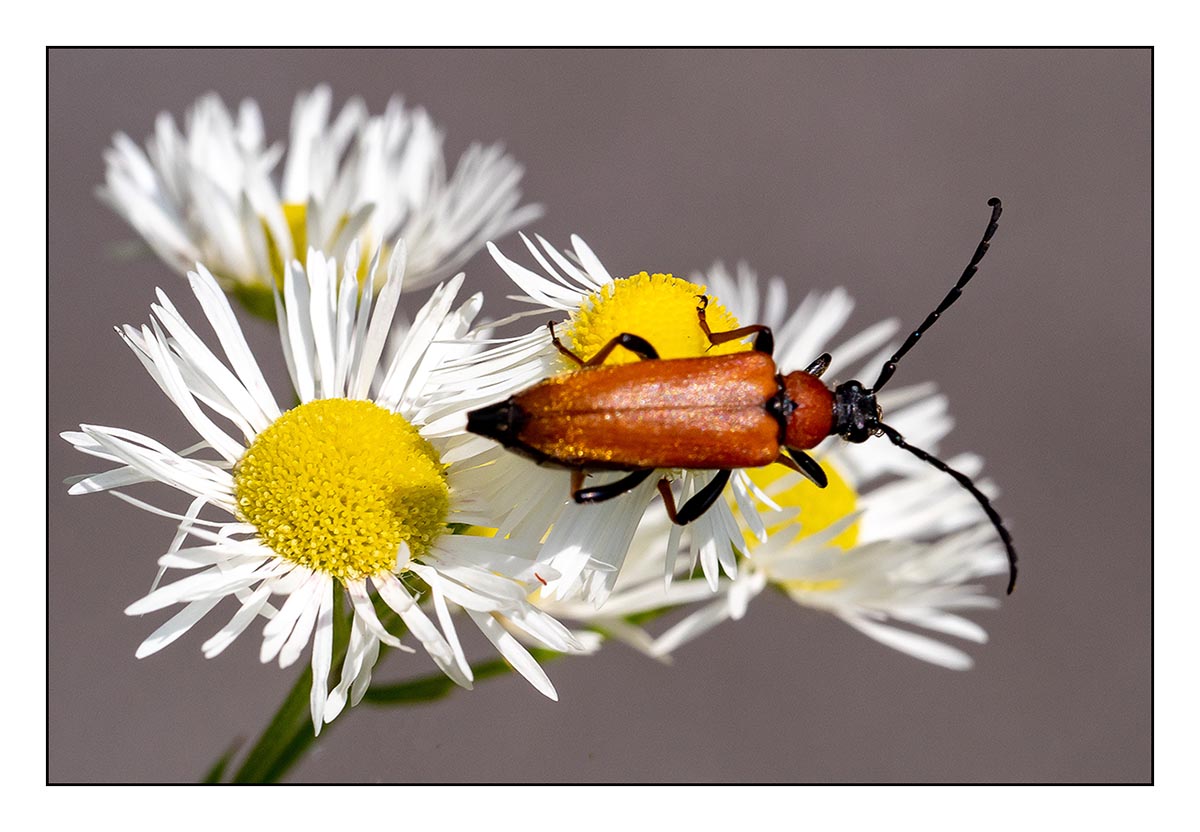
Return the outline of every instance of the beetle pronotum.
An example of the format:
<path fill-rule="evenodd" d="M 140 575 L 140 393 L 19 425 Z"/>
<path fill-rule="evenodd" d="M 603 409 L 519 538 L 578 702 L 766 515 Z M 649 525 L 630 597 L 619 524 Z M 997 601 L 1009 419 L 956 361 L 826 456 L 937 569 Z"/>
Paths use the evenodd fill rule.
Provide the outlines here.
<path fill-rule="evenodd" d="M 586 361 L 560 343 L 550 322 L 551 339 L 559 351 L 580 365 L 581 370 L 549 378 L 504 401 L 469 413 L 468 429 L 545 464 L 572 469 L 572 495 L 578 503 L 601 502 L 631 490 L 658 469 L 717 469 L 717 475 L 677 510 L 666 477 L 657 484 L 671 520 L 683 526 L 701 516 L 718 499 L 734 469 L 782 463 L 824 488 L 828 480 L 819 463 L 805 452 L 832 434 L 857 444 L 878 435 L 951 476 L 979 502 L 1004 543 L 1009 563 L 1009 594 L 1015 586 L 1018 559 L 1010 535 L 992 504 L 971 479 L 927 452 L 906 442 L 900 433 L 885 423 L 875 395 L 891 378 L 899 362 L 962 292 L 988 249 L 1002 210 L 999 198 L 991 198 L 991 218 L 972 257 L 956 284 L 884 365 L 870 388 L 853 379 L 831 389 L 819 379 L 832 359 L 826 352 L 801 371 L 779 374 L 772 357 L 774 336 L 767 325 L 751 325 L 724 332 L 710 332 L 706 317 L 707 297 L 700 296 L 697 310 L 700 327 L 713 345 L 755 335 L 753 351 L 720 356 L 663 360 L 649 342 L 634 333 L 619 334 Z M 585 470 L 629 470 L 629 475 L 611 483 L 583 488 Z M 601 366 L 609 354 L 620 345 L 644 359 L 632 364 Z"/>

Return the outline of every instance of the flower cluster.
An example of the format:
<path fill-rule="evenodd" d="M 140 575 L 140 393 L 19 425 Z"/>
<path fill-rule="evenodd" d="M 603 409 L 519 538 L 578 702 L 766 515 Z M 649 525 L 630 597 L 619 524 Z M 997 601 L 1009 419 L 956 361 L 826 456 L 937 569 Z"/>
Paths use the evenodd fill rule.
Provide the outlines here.
<path fill-rule="evenodd" d="M 724 619 L 739 619 L 767 586 L 805 607 L 829 612 L 874 639 L 931 663 L 961 670 L 971 657 L 934 635 L 983 642 L 985 631 L 957 611 L 995 605 L 977 581 L 1006 569 L 1004 554 L 974 499 L 951 479 L 881 442 L 852 448 L 833 436 L 811 450 L 829 480 L 822 489 L 783 465 L 721 469 L 655 467 L 613 499 L 582 505 L 569 497 L 582 478 L 562 468 L 540 466 L 467 429 L 467 414 L 506 399 L 541 380 L 577 369 L 622 333 L 635 333 L 663 359 L 730 355 L 752 349 L 750 338 L 710 338 L 754 322 L 772 327 L 777 366 L 801 369 L 828 350 L 830 378 L 876 371 L 896 347 L 897 321 L 883 321 L 848 337 L 840 336 L 854 305 L 844 290 L 811 293 L 792 309 L 781 279 L 761 280 L 744 264 L 733 276 L 721 264 L 687 278 L 647 272 L 614 278 L 581 238 L 562 252 L 541 238 L 520 237 L 534 266 L 520 265 L 491 242 L 538 216 L 539 208 L 521 205 L 521 168 L 496 146 L 470 148 L 448 178 L 438 131 L 424 111 L 393 102 L 377 117 L 355 98 L 332 117 L 330 90 L 319 88 L 296 99 L 288 145 L 267 144 L 258 106 L 244 101 L 235 116 L 213 95 L 195 103 L 181 132 L 169 115 L 161 116 L 145 149 L 117 135 L 100 194 L 188 284 L 216 340 L 208 343 L 161 290 L 148 323 L 118 330 L 130 350 L 199 436 L 196 445 L 176 450 L 129 428 L 84 425 L 63 437 L 110 468 L 71 480 L 70 493 L 109 492 L 175 520 L 178 532 L 157 567 L 186 576 L 158 585 L 126 610 L 139 615 L 179 606 L 136 650 L 139 657 L 157 652 L 195 627 L 226 599 L 234 612 L 200 647 L 215 657 L 261 617 L 261 659 L 287 667 L 308 651 L 312 670 L 311 715 L 315 731 L 362 698 L 384 646 L 410 652 L 405 634 L 454 682 L 469 689 L 474 677 L 457 632 L 467 619 L 534 688 L 553 699 L 556 691 L 529 648 L 584 654 L 612 636 L 660 659 Z M 481 295 L 459 299 L 465 276 L 448 277 L 484 244 L 540 324 L 549 316 L 562 324 L 522 331 L 523 314 L 500 322 L 480 318 Z M 952 427 L 945 398 L 925 383 L 880 393 L 890 424 L 921 447 L 934 448 Z M 229 297 L 277 324 L 291 388 L 280 399 L 250 350 Z M 181 510 L 148 506 L 120 490 L 142 481 L 166 484 L 190 498 Z M 712 504 L 689 524 L 673 522 L 672 510 L 700 494 Z M 410 290 L 438 283 L 405 326 L 397 322 Z M 982 468 L 977 456 L 964 455 L 947 462 L 972 477 Z M 588 471 L 588 485 L 603 488 L 628 474 Z M 658 612 L 683 608 L 672 627 L 654 632 Z M 641 359 L 619 346 L 603 362 L 613 365 Z"/>

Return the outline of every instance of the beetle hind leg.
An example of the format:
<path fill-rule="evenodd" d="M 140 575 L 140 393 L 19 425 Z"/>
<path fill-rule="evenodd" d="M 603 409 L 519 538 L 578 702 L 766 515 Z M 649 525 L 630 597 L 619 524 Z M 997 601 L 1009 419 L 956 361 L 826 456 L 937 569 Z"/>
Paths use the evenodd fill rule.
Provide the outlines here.
<path fill-rule="evenodd" d="M 620 479 L 610 483 L 594 486 L 590 488 L 582 488 L 583 472 L 578 470 L 572 472 L 572 489 L 574 501 L 578 503 L 593 503 L 607 501 L 630 491 L 651 475 L 653 468 L 635 471 Z"/>

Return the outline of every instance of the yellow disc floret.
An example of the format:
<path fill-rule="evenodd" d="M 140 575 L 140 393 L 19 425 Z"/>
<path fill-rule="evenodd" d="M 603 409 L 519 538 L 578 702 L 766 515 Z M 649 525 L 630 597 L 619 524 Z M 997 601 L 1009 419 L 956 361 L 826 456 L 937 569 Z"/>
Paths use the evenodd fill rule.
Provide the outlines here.
<path fill-rule="evenodd" d="M 712 346 L 700 327 L 698 315 L 699 296 L 707 294 L 706 287 L 666 274 L 642 273 L 614 281 L 587 298 L 564 333 L 574 353 L 586 361 L 613 338 L 626 331 L 646 339 L 663 359 L 718 355 L 744 351 L 751 348 L 749 343 L 737 341 Z M 706 314 L 710 330 L 715 333 L 739 328 L 736 318 L 710 296 Z M 637 355 L 621 347 L 613 351 L 606 360 L 605 364 L 620 364 L 638 360 Z"/>
<path fill-rule="evenodd" d="M 436 451 L 405 418 L 364 400 L 325 399 L 303 404 L 284 414 L 256 438 L 234 469 L 235 495 L 240 517 L 255 526 L 259 540 L 285 559 L 343 580 L 355 580 L 395 569 L 401 544 L 407 544 L 413 558 L 422 556 L 444 530 L 449 506 L 449 493 L 444 468 Z"/>

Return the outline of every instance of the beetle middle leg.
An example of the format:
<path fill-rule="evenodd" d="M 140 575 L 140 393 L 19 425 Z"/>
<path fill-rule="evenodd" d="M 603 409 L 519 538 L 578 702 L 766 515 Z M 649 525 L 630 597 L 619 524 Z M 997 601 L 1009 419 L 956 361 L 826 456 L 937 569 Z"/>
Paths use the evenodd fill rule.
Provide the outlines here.
<path fill-rule="evenodd" d="M 622 333 L 614 337 L 595 354 L 585 361 L 563 344 L 558 338 L 554 329 L 554 322 L 550 321 L 547 325 L 551 334 L 552 342 L 558 351 L 583 367 L 592 367 L 602 364 L 611 352 L 619 346 L 624 347 L 645 360 L 652 360 L 660 358 L 657 352 L 650 343 L 640 336 L 630 333 Z"/>
<path fill-rule="evenodd" d="M 591 503 L 607 501 L 630 491 L 646 479 L 653 473 L 653 468 L 635 471 L 620 479 L 610 483 L 594 486 L 590 488 L 578 488 L 574 471 L 572 477 L 573 500 L 578 503 Z M 578 484 L 581 484 L 582 477 L 580 475 Z"/>
<path fill-rule="evenodd" d="M 667 513 L 672 522 L 681 526 L 689 524 L 705 513 L 721 495 L 732 473 L 731 469 L 720 469 L 712 480 L 695 494 L 678 510 L 668 481 L 665 477 L 658 482 L 658 489 L 663 499 Z"/>
<path fill-rule="evenodd" d="M 774 339 L 771 328 L 761 324 L 750 325 L 727 331 L 714 333 L 710 330 L 706 317 L 706 308 L 708 304 L 708 297 L 704 295 L 699 295 L 700 304 L 697 309 L 700 327 L 708 338 L 710 345 L 716 345 L 740 339 L 754 333 L 758 333 L 753 345 L 754 351 L 763 352 L 769 355 L 773 354 Z"/>

